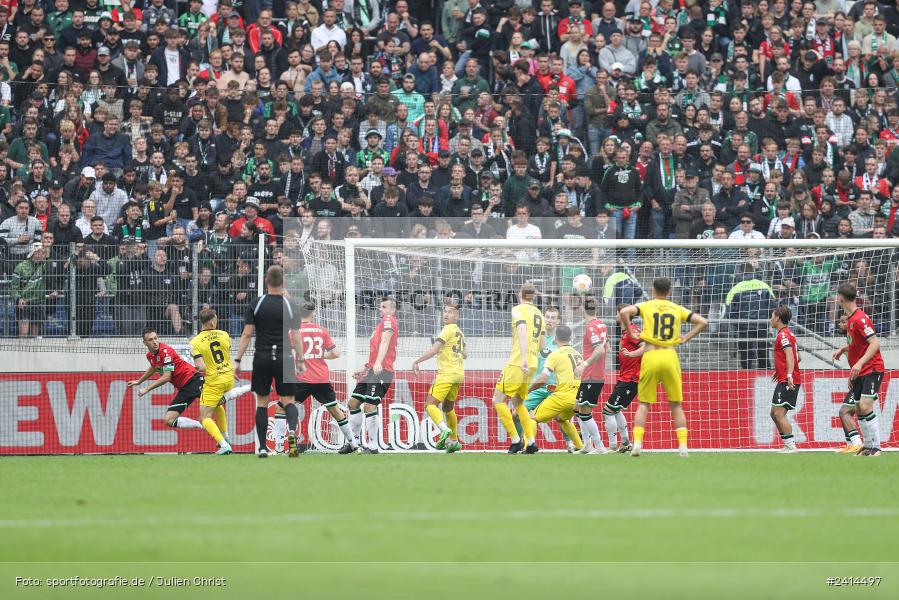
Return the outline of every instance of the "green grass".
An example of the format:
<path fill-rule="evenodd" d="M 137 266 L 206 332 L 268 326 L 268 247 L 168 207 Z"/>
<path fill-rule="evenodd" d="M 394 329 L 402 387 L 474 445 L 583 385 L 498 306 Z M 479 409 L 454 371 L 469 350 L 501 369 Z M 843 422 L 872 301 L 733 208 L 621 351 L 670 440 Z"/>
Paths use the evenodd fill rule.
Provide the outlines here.
<path fill-rule="evenodd" d="M 823 453 L 779 454 L 693 454 L 687 461 L 671 454 L 648 454 L 638 459 L 622 456 L 576 456 L 546 453 L 528 457 L 484 454 L 347 456 L 303 455 L 299 459 L 201 456 L 6 457 L 0 460 L 0 563 L 0 592 L 36 598 L 55 597 L 49 589 L 13 587 L 15 576 L 31 572 L 43 577 L 81 574 L 232 577 L 227 589 L 144 589 L 142 598 L 173 592 L 179 596 L 242 597 L 267 588 L 284 591 L 284 578 L 333 598 L 428 597 L 549 597 L 571 588 L 573 593 L 609 591 L 654 593 L 658 597 L 818 598 L 827 594 L 893 596 L 899 594 L 899 484 L 895 455 L 869 459 Z M 829 589 L 824 577 L 861 576 L 884 576 L 879 587 Z M 98 591 L 78 589 L 87 597 L 97 597 Z M 15 564 L 20 563 L 95 563 L 61 565 Z M 72 597 L 72 589 L 62 589 L 57 597 Z M 105 592 L 130 597 L 134 590 Z M 277 566 L 274 561 L 305 563 Z"/>

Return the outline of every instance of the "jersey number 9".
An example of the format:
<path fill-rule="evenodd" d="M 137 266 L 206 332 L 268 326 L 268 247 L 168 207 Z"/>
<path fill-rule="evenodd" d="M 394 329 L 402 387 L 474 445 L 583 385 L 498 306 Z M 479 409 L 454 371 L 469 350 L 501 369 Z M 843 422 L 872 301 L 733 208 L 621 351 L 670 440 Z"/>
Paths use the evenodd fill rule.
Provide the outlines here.
<path fill-rule="evenodd" d="M 533 335 L 534 340 L 540 339 L 539 338 L 542 333 L 543 320 L 542 316 L 538 314 L 534 314 L 533 319 L 534 330 Z"/>
<path fill-rule="evenodd" d="M 656 339 L 668 341 L 672 339 L 674 335 L 674 326 L 675 318 L 673 314 L 658 313 L 653 314 L 653 335 Z"/>

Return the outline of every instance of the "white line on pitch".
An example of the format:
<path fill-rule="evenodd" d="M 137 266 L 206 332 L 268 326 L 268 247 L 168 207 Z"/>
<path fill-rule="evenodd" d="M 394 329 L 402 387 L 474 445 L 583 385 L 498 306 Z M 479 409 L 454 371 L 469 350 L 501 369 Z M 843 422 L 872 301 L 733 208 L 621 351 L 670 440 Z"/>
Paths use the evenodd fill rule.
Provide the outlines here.
<path fill-rule="evenodd" d="M 899 517 L 899 507 L 838 508 L 718 508 L 674 509 L 637 509 L 615 510 L 585 509 L 440 512 L 381 512 L 341 515 L 340 520 L 359 520 L 395 522 L 436 520 L 477 521 L 572 519 L 623 520 L 680 518 L 725 519 L 754 518 L 795 518 L 868 517 Z M 127 517 L 120 519 L 111 518 L 57 519 L 0 519 L 0 529 L 111 527 L 160 525 L 171 522 L 168 517 L 154 517 L 134 518 Z M 258 525 L 292 523 L 332 523 L 336 517 L 329 513 L 280 513 L 276 515 L 206 516 L 199 515 L 178 517 L 179 523 L 190 525 Z"/>

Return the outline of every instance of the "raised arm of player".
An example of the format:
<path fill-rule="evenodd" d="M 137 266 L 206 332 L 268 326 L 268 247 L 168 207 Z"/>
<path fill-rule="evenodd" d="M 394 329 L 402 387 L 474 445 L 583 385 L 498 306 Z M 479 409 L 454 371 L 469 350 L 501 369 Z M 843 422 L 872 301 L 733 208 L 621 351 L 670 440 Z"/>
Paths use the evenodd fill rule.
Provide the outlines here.
<path fill-rule="evenodd" d="M 127 387 L 133 387 L 139 385 L 148 379 L 155 371 L 154 365 L 150 364 L 143 375 L 137 380 L 127 381 Z"/>
<path fill-rule="evenodd" d="M 434 342 L 434 344 L 413 362 L 412 367 L 413 372 L 419 372 L 419 364 L 432 358 L 439 353 L 444 344 L 443 340 L 439 339 Z"/>
<path fill-rule="evenodd" d="M 138 395 L 142 397 L 146 394 L 155 389 L 170 382 L 172 377 L 172 371 L 164 371 L 160 377 L 152 382 L 151 384 L 144 388 L 140 388 L 138 391 Z"/>
<path fill-rule="evenodd" d="M 684 344 L 688 342 L 701 332 L 702 330 L 706 328 L 708 324 L 708 320 L 700 315 L 694 313 L 690 317 L 690 322 L 694 325 L 686 335 L 681 337 L 680 343 Z"/>
<path fill-rule="evenodd" d="M 251 341 L 254 331 L 254 325 L 250 324 L 245 324 L 238 343 L 237 353 L 235 359 L 235 363 L 240 363 Z"/>
<path fill-rule="evenodd" d="M 856 378 L 863 367 L 880 349 L 880 344 L 879 339 L 876 334 L 868 338 L 868 346 L 864 354 L 854 365 L 850 365 L 851 369 L 849 378 L 851 382 Z"/>
<path fill-rule="evenodd" d="M 517 325 L 516 330 L 517 339 L 521 358 L 521 368 L 526 373 L 528 372 L 527 353 L 528 346 L 527 333 L 527 327 L 525 323 L 522 322 Z M 543 342 L 541 340 L 541 348 Z"/>
<path fill-rule="evenodd" d="M 632 305 L 629 305 L 622 308 L 619 312 L 619 317 L 621 321 L 621 326 L 628 334 L 634 342 L 639 342 L 640 338 L 632 328 L 630 319 L 638 314 L 638 310 L 636 306 Z"/>
<path fill-rule="evenodd" d="M 379 374 L 383 371 L 382 362 L 388 351 L 390 343 L 395 332 L 388 330 L 384 330 L 382 336 L 375 362 L 372 366 L 372 370 L 375 374 Z"/>

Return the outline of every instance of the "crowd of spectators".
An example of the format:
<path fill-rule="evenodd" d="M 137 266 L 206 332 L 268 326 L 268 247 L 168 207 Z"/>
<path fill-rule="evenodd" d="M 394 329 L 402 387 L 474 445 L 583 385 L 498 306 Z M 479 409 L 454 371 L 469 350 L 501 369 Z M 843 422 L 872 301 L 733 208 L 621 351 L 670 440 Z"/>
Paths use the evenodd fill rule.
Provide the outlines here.
<path fill-rule="evenodd" d="M 255 285 L 256 236 L 267 233 L 268 252 L 280 260 L 282 244 L 347 237 L 761 239 L 892 237 L 899 234 L 899 111 L 896 101 L 899 78 L 899 2 L 811 0 L 287 0 L 0 0 L 0 227 L 3 298 L 0 333 L 24 336 L 64 332 L 74 304 L 78 335 L 133 334 L 149 321 L 172 333 L 188 333 L 197 286 L 201 302 L 222 308 L 225 320 L 239 316 Z M 800 296 L 812 285 L 800 279 Z"/>

